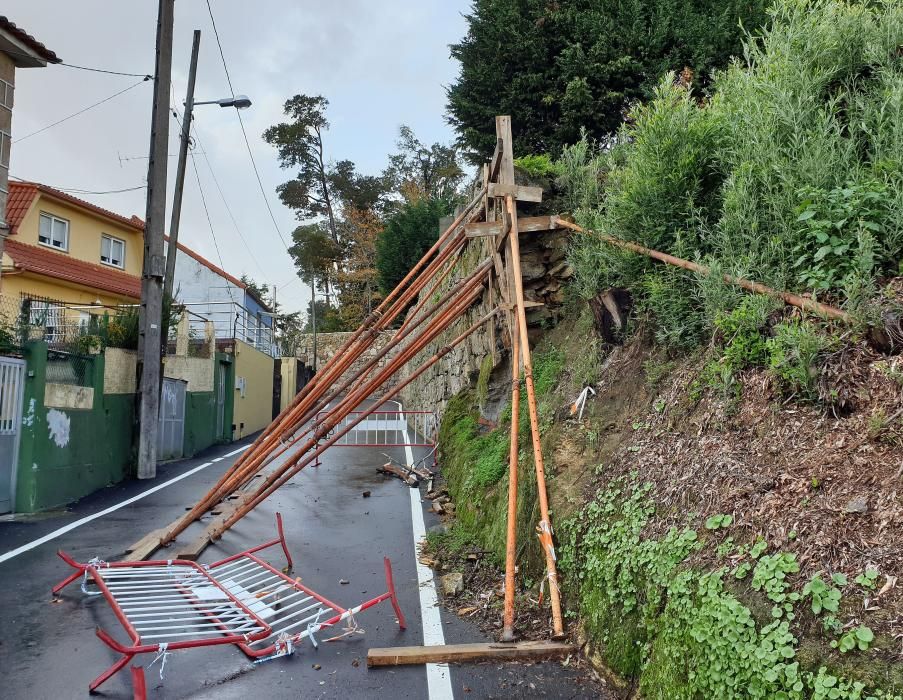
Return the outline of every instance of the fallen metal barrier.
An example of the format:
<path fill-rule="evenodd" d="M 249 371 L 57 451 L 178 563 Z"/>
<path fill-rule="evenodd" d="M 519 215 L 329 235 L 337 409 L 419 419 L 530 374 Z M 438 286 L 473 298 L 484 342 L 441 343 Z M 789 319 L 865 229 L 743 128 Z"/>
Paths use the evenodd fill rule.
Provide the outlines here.
<path fill-rule="evenodd" d="M 349 609 L 342 608 L 258 557 L 256 552 L 278 545 L 283 548 L 290 572 L 293 563 L 284 538 L 281 515 L 277 514 L 278 538 L 208 565 L 186 560 L 166 560 L 110 563 L 95 559 L 81 564 L 62 551 L 57 554 L 76 571 L 51 589 L 55 598 L 67 586 L 81 578 L 82 593 L 103 596 L 130 638 L 130 644 L 121 644 L 100 627 L 96 631 L 97 636 L 122 657 L 88 685 L 91 693 L 140 654 L 156 654 L 149 667 L 159 661 L 161 678 L 168 654 L 176 650 L 235 643 L 248 657 L 261 661 L 291 654 L 303 639 L 309 639 L 314 647 L 318 646 L 316 633 L 347 620 L 345 632 L 332 639 L 359 632 L 353 615 L 390 599 L 401 629 L 405 629 L 405 621 L 397 600 L 390 561 L 384 557 L 387 592 Z M 136 697 L 140 698 L 144 683 L 142 667 L 132 666 L 132 676 Z"/>

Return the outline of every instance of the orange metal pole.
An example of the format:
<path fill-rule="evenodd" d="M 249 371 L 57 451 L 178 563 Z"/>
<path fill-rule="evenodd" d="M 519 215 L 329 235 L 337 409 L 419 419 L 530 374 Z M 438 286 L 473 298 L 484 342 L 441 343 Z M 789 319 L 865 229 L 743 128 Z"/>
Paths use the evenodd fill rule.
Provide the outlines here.
<path fill-rule="evenodd" d="M 520 262 L 519 237 L 516 207 L 512 195 L 507 195 L 506 202 L 511 226 L 509 236 L 512 270 L 515 288 L 518 332 L 520 336 L 521 356 L 523 360 L 529 412 L 541 520 L 538 527 L 539 535 L 546 561 L 549 595 L 552 611 L 554 637 L 562 637 L 564 632 L 554 548 L 549 510 L 534 383 L 532 362 L 527 331 Z"/>
<path fill-rule="evenodd" d="M 211 538 L 217 538 L 274 492 L 360 422 L 378 409 L 377 404 L 364 411 L 301 461 L 286 465 L 267 479 L 269 483 L 263 485 L 221 526 L 211 533 Z M 397 395 L 409 384 L 494 315 L 494 311 L 485 316 L 446 346 L 439 350 L 413 373 L 387 393 L 383 400 L 390 399 Z M 424 339 L 423 343 L 417 343 L 411 355 L 415 355 L 451 324 L 471 304 L 467 305 L 457 313 L 449 316 L 430 338 Z M 306 444 L 300 454 L 304 455 L 309 448 Z M 380 376 L 380 384 L 388 377 Z M 397 368 L 393 368 L 388 375 L 394 374 Z M 272 478 L 278 474 L 278 478 Z"/>
<path fill-rule="evenodd" d="M 450 242 L 446 248 L 442 248 L 464 220 L 481 201 L 485 187 L 456 218 L 425 255 L 417 263 L 368 318 L 342 346 L 343 352 L 334 355 L 314 381 L 310 383 L 254 442 L 252 446 L 218 482 L 201 501 L 161 538 L 161 545 L 170 542 L 196 519 L 224 496 L 245 482 L 247 477 L 259 470 L 264 457 L 272 450 L 281 432 L 280 427 L 289 419 L 296 425 L 298 417 L 317 403 L 328 388 L 372 342 L 376 330 L 389 324 L 403 309 L 413 296 L 428 283 L 431 276 L 459 247 Z M 440 254 L 428 266 L 429 273 L 422 276 L 412 284 L 408 284 L 436 251 Z M 401 298 L 392 305 L 389 314 L 381 314 L 383 310 L 402 289 Z M 464 241 L 463 231 L 458 231 Z M 361 342 L 351 347 L 360 338 Z"/>
<path fill-rule="evenodd" d="M 512 372 L 511 415 L 509 461 L 509 473 L 505 573 L 505 583 L 502 642 L 511 642 L 515 641 L 514 624 L 517 513 L 518 495 L 519 414 L 520 404 L 519 337 L 517 327 L 512 332 L 511 358 Z"/>
<path fill-rule="evenodd" d="M 854 322 L 853 317 L 841 310 L 795 294 L 774 289 L 760 283 L 725 274 L 721 276 L 726 283 L 738 286 L 752 292 L 773 297 L 791 305 L 825 317 L 850 323 Z M 586 229 L 572 222 L 557 217 L 557 223 L 564 227 L 583 233 L 593 234 L 606 243 L 685 269 L 696 272 L 704 276 L 709 276 L 713 271 L 708 267 L 608 235 Z"/>
<path fill-rule="evenodd" d="M 418 353 L 455 319 L 469 307 L 482 292 L 476 288 L 472 293 L 454 306 L 446 310 L 432 322 L 428 330 L 416 338 L 407 346 L 371 381 L 347 395 L 334 410 L 330 412 L 330 419 L 318 428 L 318 433 L 305 444 L 294 461 L 300 460 L 316 443 L 322 434 L 326 434 L 362 401 L 377 387 L 394 374 L 401 366 Z M 258 489 L 257 494 L 266 489 L 293 465 L 292 461 L 280 466 L 278 470 L 270 474 Z"/>

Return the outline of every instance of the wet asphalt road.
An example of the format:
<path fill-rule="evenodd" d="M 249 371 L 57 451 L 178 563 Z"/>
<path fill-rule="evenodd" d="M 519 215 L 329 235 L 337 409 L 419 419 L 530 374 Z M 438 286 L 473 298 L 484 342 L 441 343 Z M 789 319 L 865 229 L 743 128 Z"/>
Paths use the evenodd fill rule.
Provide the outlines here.
<path fill-rule="evenodd" d="M 309 587 L 347 608 L 386 591 L 381 558 L 388 556 L 392 562 L 400 604 L 409 626 L 401 632 L 388 601 L 359 614 L 357 622 L 366 633 L 312 648 L 307 642 L 292 656 L 253 666 L 237 647 L 226 646 L 176 651 L 167 657 L 163 680 L 151 654 L 138 658 L 145 670 L 150 698 L 427 698 L 447 700 L 450 695 L 429 691 L 424 666 L 366 669 L 367 648 L 423 644 L 410 489 L 399 481 L 376 474 L 375 468 L 386 461 L 383 451 L 404 462 L 404 449 L 335 447 L 325 453 L 322 466 L 304 470 L 205 552 L 200 561 L 211 562 L 275 537 L 275 512 L 283 513 L 288 544 L 295 561 L 294 573 Z M 74 521 L 100 511 L 217 457 L 222 460 L 168 487 L 0 564 L 0 698 L 88 698 L 87 684 L 116 660 L 116 655 L 95 637 L 94 630 L 99 625 L 124 642 L 126 636 L 104 600 L 83 595 L 76 584 L 68 587 L 59 603 L 50 603 L 49 588 L 70 573 L 54 553 L 61 548 L 79 560 L 120 558 L 125 548 L 149 530 L 171 522 L 208 489 L 237 456 L 224 457 L 242 444 L 213 448 L 198 458 L 162 466 L 155 482 L 130 482 L 98 492 L 74 505 L 67 512 L 24 522 L 0 522 L 0 553 L 11 551 Z M 453 698 L 600 697 L 596 688 L 557 662 L 533 665 L 464 665 L 447 668 Z M 474 626 L 442 610 L 441 615 L 446 643 L 489 641 Z M 131 698 L 131 679 L 126 669 L 102 685 L 100 697 Z M 286 563 L 278 547 L 263 554 L 279 568 Z M 437 521 L 422 503 L 427 529 Z M 191 540 L 191 530 L 180 541 Z"/>

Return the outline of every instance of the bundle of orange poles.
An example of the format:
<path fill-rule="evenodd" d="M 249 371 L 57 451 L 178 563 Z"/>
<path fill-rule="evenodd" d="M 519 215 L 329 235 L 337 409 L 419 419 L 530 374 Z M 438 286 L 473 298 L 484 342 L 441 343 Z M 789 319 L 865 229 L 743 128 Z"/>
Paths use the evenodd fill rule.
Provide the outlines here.
<path fill-rule="evenodd" d="M 197 504 L 161 536 L 160 545 L 168 544 L 203 514 L 247 485 L 278 458 L 293 449 L 290 458 L 271 471 L 255 490 L 243 493 L 239 506 L 211 535 L 216 538 L 265 499 L 376 408 L 357 414 L 325 443 L 319 443 L 371 394 L 423 350 L 468 310 L 481 295 L 491 264 L 490 260 L 484 261 L 470 274 L 456 283 L 438 301 L 426 307 L 432 295 L 454 268 L 457 258 L 466 243 L 463 227 L 482 214 L 483 188 L 470 202 L 421 259 L 358 328 L 351 334 L 317 374 L 263 432 Z M 411 304 L 418 294 L 422 297 L 394 336 L 375 356 L 356 370 L 350 371 L 352 366 Z M 471 327 L 448 346 L 428 359 L 384 398 L 391 398 L 432 365 L 453 346 L 461 342 L 490 318 L 490 314 Z M 310 421 L 335 400 L 339 403 L 330 409 L 322 423 L 311 427 Z M 380 361 L 394 350 L 393 355 L 384 368 L 373 374 Z M 429 294 L 420 294 L 429 285 Z"/>

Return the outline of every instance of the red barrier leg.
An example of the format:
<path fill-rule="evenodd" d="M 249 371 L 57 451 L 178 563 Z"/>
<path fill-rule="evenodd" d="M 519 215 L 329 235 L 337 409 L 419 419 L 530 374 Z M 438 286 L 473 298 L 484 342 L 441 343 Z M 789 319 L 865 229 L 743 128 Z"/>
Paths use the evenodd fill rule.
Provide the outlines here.
<path fill-rule="evenodd" d="M 62 590 L 67 586 L 73 582 L 77 580 L 83 575 L 83 571 L 76 571 L 65 579 L 52 588 L 52 596 L 57 597 Z"/>
<path fill-rule="evenodd" d="M 134 654 L 126 654 L 116 662 L 106 671 L 89 684 L 89 691 L 93 693 L 96 689 L 119 671 L 129 663 L 130 663 L 134 656 Z"/>
<path fill-rule="evenodd" d="M 406 624 L 404 616 L 400 608 L 396 593 L 391 565 L 390 561 L 388 557 L 384 557 L 384 563 L 387 586 L 393 608 L 397 617 L 400 629 L 406 629 Z"/>
<path fill-rule="evenodd" d="M 147 700 L 145 676 L 143 667 L 139 665 L 137 666 L 132 666 L 130 670 L 131 672 L 133 688 L 134 700 Z"/>
<path fill-rule="evenodd" d="M 71 557 L 61 550 L 58 550 L 57 555 L 66 563 L 70 566 L 76 569 L 76 571 L 52 588 L 52 595 L 55 597 L 67 586 L 83 575 L 85 567 L 77 562 Z"/>

